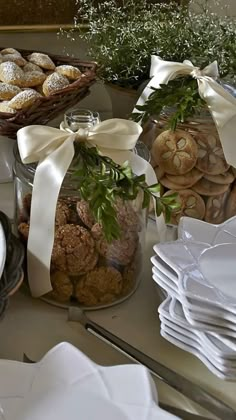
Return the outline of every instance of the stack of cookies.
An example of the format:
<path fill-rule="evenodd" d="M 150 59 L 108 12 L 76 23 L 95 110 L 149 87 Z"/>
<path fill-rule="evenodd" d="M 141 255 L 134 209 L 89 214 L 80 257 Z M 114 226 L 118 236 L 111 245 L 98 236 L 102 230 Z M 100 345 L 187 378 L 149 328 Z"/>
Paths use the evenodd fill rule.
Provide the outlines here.
<path fill-rule="evenodd" d="M 108 242 L 104 235 L 103 228 L 96 222 L 87 202 L 75 196 L 67 197 L 62 196 L 57 203 L 55 221 L 55 234 L 51 260 L 51 282 L 53 291 L 46 295 L 47 299 L 69 305 L 74 302 L 87 307 L 97 307 L 111 304 L 127 297 L 135 290 L 141 271 L 141 240 L 142 220 L 141 216 L 133 207 L 132 202 L 117 199 L 115 206 L 117 213 L 117 218 L 121 231 L 121 235 L 119 239 Z M 21 239 L 26 244 L 28 239 L 31 202 L 31 194 L 27 194 L 22 199 L 21 208 L 19 218 L 18 231 Z"/>
<path fill-rule="evenodd" d="M 12 48 L 6 48 L 0 51 L 0 112 L 14 114 L 18 111 L 28 108 L 38 99 L 43 96 L 47 97 L 61 90 L 66 88 L 72 83 L 82 77 L 81 71 L 73 65 L 62 65 L 56 66 L 50 57 L 46 54 L 34 52 L 27 56 L 27 59 L 23 58 L 20 52 Z"/>
<path fill-rule="evenodd" d="M 191 130 L 191 135 L 188 130 L 177 129 L 176 131 L 167 130 L 160 133 L 152 144 L 151 152 L 152 156 L 152 163 L 158 179 L 162 186 L 162 195 L 166 196 L 174 192 L 178 192 L 178 199 L 180 202 L 180 209 L 172 213 L 171 223 L 178 224 L 181 216 L 187 216 L 207 221 L 207 222 L 216 224 L 220 223 L 236 214 L 236 170 L 228 165 L 225 159 L 219 138 L 216 130 L 195 131 Z"/>

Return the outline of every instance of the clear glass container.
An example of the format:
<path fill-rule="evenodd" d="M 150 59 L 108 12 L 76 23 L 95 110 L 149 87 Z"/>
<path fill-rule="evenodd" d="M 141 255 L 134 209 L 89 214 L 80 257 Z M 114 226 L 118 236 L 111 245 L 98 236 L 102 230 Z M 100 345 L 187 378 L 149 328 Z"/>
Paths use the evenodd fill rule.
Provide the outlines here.
<path fill-rule="evenodd" d="M 172 213 L 171 224 L 177 225 L 182 216 L 187 216 L 203 220 L 209 223 L 218 224 L 223 222 L 236 214 L 236 169 L 228 165 L 225 159 L 218 133 L 210 112 L 206 109 L 191 119 L 177 126 L 177 130 L 171 134 L 163 137 L 163 133 L 168 129 L 168 121 L 175 108 L 165 110 L 158 119 L 150 119 L 144 128 L 141 140 L 146 144 L 150 151 L 151 155 L 151 162 L 161 186 L 161 195 L 167 195 L 177 191 L 179 201 L 181 206 L 179 210 Z"/>
<path fill-rule="evenodd" d="M 64 180 L 58 199 L 55 220 L 55 236 L 50 268 L 51 276 L 52 292 L 42 297 L 51 303 L 62 306 L 80 305 L 87 309 L 95 309 L 112 305 L 121 302 L 131 295 L 137 287 L 142 274 L 142 260 L 146 226 L 146 210 L 142 209 L 141 198 L 137 197 L 135 201 L 124 201 L 117 199 L 115 206 L 121 231 L 121 238 L 108 243 L 105 237 L 102 228 L 95 220 L 87 202 L 81 199 L 78 183 L 79 179 L 74 180 L 71 176 L 71 170 L 69 170 Z M 15 151 L 14 181 L 15 189 L 15 217 L 16 227 L 20 237 L 26 246 L 29 230 L 31 197 L 35 171 L 35 165 L 23 165 L 16 148 Z M 96 124 L 99 120 L 99 115 L 88 111 L 81 114 L 81 126 L 79 110 L 72 115 L 66 114 L 64 121 L 64 128 L 76 131 L 82 128 L 86 130 L 89 124 Z"/>

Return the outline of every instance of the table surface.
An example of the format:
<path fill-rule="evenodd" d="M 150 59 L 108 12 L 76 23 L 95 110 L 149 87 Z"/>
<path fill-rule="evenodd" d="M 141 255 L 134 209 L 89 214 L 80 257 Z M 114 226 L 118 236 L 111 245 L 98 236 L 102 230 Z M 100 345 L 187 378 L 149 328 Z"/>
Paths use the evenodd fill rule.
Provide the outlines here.
<path fill-rule="evenodd" d="M 150 258 L 153 253 L 152 247 L 157 241 L 156 229 L 153 221 L 149 220 L 146 245 L 144 270 L 141 282 L 136 292 L 126 301 L 110 308 L 89 312 L 88 316 L 97 323 L 148 355 L 200 385 L 217 396 L 236 409 L 236 383 L 226 382 L 217 378 L 195 357 L 171 344 L 161 337 L 157 310 L 159 301 L 155 286 L 151 276 L 151 265 Z M 129 359 L 88 332 L 78 323 L 67 321 L 67 310 L 52 306 L 40 300 L 34 299 L 20 291 L 10 299 L 10 305 L 4 318 L 0 323 L 0 334 L 1 338 L 0 357 L 6 359 L 22 360 L 23 353 L 34 360 L 39 360 L 47 351 L 58 343 L 64 341 L 72 343 L 97 363 L 103 365 L 109 365 L 131 363 Z M 196 406 L 155 377 L 159 396 L 162 401 L 196 413 L 205 413 Z M 0 184 L 0 209 L 13 218 L 13 187 L 11 182 L 6 184 Z"/>

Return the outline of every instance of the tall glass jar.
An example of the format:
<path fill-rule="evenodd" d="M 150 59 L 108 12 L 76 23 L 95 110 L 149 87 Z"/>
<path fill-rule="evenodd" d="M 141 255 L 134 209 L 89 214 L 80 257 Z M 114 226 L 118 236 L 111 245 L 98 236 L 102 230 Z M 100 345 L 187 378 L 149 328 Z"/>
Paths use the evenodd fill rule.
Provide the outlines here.
<path fill-rule="evenodd" d="M 142 209 L 140 197 L 133 201 L 125 201 L 119 198 L 114 202 L 121 233 L 120 238 L 111 242 L 106 241 L 102 227 L 95 220 L 87 202 L 82 199 L 78 186 L 78 179 L 71 178 L 72 172 L 70 168 L 65 177 L 58 199 L 55 218 L 55 236 L 50 268 L 52 291 L 43 297 L 48 301 L 59 306 L 80 305 L 87 309 L 95 309 L 112 305 L 120 302 L 130 296 L 136 289 L 142 274 L 142 259 L 146 225 L 146 211 Z M 15 213 L 16 228 L 22 240 L 26 246 L 29 230 L 31 201 L 35 170 L 35 165 L 26 165 L 22 163 L 16 148 L 15 155 L 14 177 L 16 206 Z M 74 115 L 67 114 L 62 125 L 65 130 L 77 131 L 81 128 L 85 130 L 99 121 L 99 115 L 86 110 L 77 110 Z"/>
<path fill-rule="evenodd" d="M 186 122 L 178 125 L 175 132 L 169 132 L 167 122 L 175 109 L 166 109 L 158 119 L 149 120 L 142 135 L 142 140 L 149 148 L 151 152 L 151 162 L 161 186 L 161 195 L 167 195 L 177 191 L 180 208 L 172 213 L 171 223 L 176 225 L 182 216 L 187 216 L 203 220 L 209 223 L 218 224 L 223 222 L 236 214 L 236 169 L 227 164 L 216 127 L 210 113 L 207 109 Z"/>

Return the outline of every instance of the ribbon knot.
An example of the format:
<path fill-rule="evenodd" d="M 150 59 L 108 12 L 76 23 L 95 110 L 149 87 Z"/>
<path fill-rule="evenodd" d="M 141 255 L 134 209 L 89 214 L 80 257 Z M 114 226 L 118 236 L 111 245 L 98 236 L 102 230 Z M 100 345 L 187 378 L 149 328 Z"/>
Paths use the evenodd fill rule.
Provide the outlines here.
<path fill-rule="evenodd" d="M 191 76 L 197 80 L 199 95 L 205 101 L 207 106 L 216 126 L 222 146 L 226 160 L 232 166 L 236 167 L 236 147 L 235 143 L 236 121 L 236 99 L 216 81 L 219 75 L 217 63 L 216 60 L 201 70 L 197 67 L 194 67 L 190 60 L 185 60 L 183 63 L 164 61 L 160 57 L 152 55 L 151 58 L 151 64 L 150 75 L 151 79 L 140 96 L 136 105 L 144 105 L 149 95 L 153 92 L 152 87 L 160 89 L 162 84 L 168 84 L 168 82 L 180 76 Z M 141 112 L 135 108 L 134 112 Z"/>
<path fill-rule="evenodd" d="M 201 68 L 195 67 L 197 68 L 194 68 L 190 74 L 194 79 L 197 79 L 203 76 L 203 72 L 199 69 Z"/>
<path fill-rule="evenodd" d="M 88 138 L 89 132 L 90 131 L 86 128 L 87 129 L 81 128 L 74 134 L 76 134 L 75 139 L 76 142 L 85 142 Z"/>

